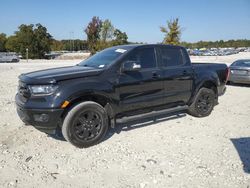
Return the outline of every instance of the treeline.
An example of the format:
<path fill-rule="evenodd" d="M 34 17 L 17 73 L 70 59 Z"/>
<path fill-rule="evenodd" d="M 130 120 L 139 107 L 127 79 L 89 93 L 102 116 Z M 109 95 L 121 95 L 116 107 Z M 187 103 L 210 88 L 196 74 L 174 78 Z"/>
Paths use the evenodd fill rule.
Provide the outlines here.
<path fill-rule="evenodd" d="M 3 33 L 0 34 L 0 52 L 16 52 L 22 54 L 23 57 L 25 57 L 27 50 L 29 54 L 29 58 L 44 58 L 46 53 L 48 53 L 51 51 L 73 51 L 88 50 L 88 42 L 85 40 L 75 39 L 77 40 L 68 39 L 70 40 L 57 40 L 53 39 L 51 35 L 47 31 L 47 29 L 40 24 L 32 25 L 26 25 L 22 24 L 24 25 L 19 26 L 19 30 L 14 33 L 16 34 L 8 37 Z"/>
<path fill-rule="evenodd" d="M 93 55 L 95 52 L 111 46 L 117 45 L 128 44 L 127 38 L 128 40 L 127 34 L 118 29 L 113 26 L 110 20 L 106 20 L 102 21 L 97 17 L 93 17 L 84 31 L 87 36 L 87 40 L 82 40 L 78 39 L 74 40 L 71 39 L 67 40 L 55 40 L 52 36 L 47 30 L 47 28 L 40 24 L 32 25 L 34 24 L 27 25 L 23 24 L 18 27 L 18 31 L 15 32 L 14 35 L 7 37 L 5 33 L 0 33 L 0 52 L 15 52 L 21 54 L 24 58 L 28 52 L 29 58 L 45 58 L 45 54 L 54 51 L 69 51 L 90 50 Z"/>
<path fill-rule="evenodd" d="M 45 48 L 45 51 L 46 53 L 50 51 L 77 51 L 88 50 L 88 44 L 86 40 L 74 39 L 75 40 L 70 39 L 66 40 L 56 40 L 52 38 L 51 41 L 49 38 L 49 46 L 47 50 Z M 0 35 L 0 52 L 8 52 L 6 51 L 21 53 L 23 48 L 25 53 L 28 48 L 32 56 L 32 54 L 31 49 L 33 52 L 33 49 L 28 47 L 31 45 L 25 44 L 22 41 L 23 39 L 27 41 L 25 38 L 18 38 L 18 35 L 7 37 L 6 34 L 2 33 Z M 35 42 L 33 38 L 31 44 Z M 36 41 L 36 43 L 40 42 L 42 41 Z M 30 42 L 29 40 L 28 43 Z M 26 50 L 25 48 L 26 46 Z"/>
<path fill-rule="evenodd" d="M 75 40 L 70 39 L 66 40 L 57 40 L 53 39 L 52 41 L 51 48 L 52 51 L 75 51 L 88 50 L 88 44 L 86 40 L 74 39 Z"/>
<path fill-rule="evenodd" d="M 7 38 L 5 34 L 0 34 L 0 51 L 8 51 L 20 53 L 24 57 L 27 52 L 28 52 L 29 56 L 29 58 L 43 58 L 45 55 L 45 53 L 49 52 L 51 49 L 52 36 L 47 32 L 47 28 L 43 26 L 40 24 L 32 25 L 34 24 L 27 25 L 23 24 L 18 27 L 19 31 L 16 31 L 14 35 L 8 37 Z"/>
<path fill-rule="evenodd" d="M 193 43 L 184 42 L 180 42 L 180 45 L 184 46 L 184 47 L 192 49 L 198 48 L 227 48 L 232 47 L 236 48 L 243 47 L 250 47 L 250 40 L 242 39 L 244 40 L 231 40 L 223 41 L 225 40 L 213 41 L 200 41 Z"/>
<path fill-rule="evenodd" d="M 126 44 L 130 43 L 127 41 L 128 37 L 127 34 L 118 29 L 114 27 L 110 20 L 106 19 L 107 20 L 102 20 L 98 17 L 94 16 L 87 26 L 84 31 L 87 36 L 87 40 L 70 40 L 72 39 L 66 40 L 57 40 L 53 39 L 51 45 L 51 50 L 54 51 L 60 51 L 65 50 L 70 51 L 89 50 L 93 54 L 105 48 L 118 45 Z"/>

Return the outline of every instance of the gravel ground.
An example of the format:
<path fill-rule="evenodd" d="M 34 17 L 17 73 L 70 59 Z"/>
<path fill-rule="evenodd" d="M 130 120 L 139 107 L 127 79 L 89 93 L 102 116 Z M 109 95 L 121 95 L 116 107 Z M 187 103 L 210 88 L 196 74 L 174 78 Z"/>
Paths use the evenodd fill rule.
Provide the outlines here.
<path fill-rule="evenodd" d="M 220 97 L 218 105 L 210 116 L 205 118 L 195 118 L 186 114 L 181 114 L 177 116 L 170 116 L 159 119 L 155 122 L 151 121 L 138 124 L 122 125 L 111 131 L 102 143 L 87 149 L 78 149 L 65 141 L 52 137 L 40 132 L 29 126 L 24 126 L 16 114 L 14 101 L 17 85 L 17 77 L 20 73 L 53 67 L 71 65 L 76 64 L 77 60 L 61 61 L 35 60 L 28 63 L 8 64 L 0 64 L 0 175 L 0 187 L 141 187 L 234 187 L 250 188 L 250 87 L 244 85 L 228 86 L 225 95 Z M 213 57 L 192 57 L 196 61 L 212 61 Z M 215 61 L 230 63 L 227 56 L 226 60 L 221 57 Z"/>

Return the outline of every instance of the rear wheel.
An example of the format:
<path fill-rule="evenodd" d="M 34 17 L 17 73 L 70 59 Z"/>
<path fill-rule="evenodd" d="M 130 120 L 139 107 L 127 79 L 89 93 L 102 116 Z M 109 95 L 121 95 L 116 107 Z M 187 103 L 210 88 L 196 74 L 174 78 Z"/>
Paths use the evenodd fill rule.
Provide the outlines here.
<path fill-rule="evenodd" d="M 108 118 L 107 114 L 105 110 L 102 106 L 97 103 L 91 101 L 87 101 L 79 104 L 74 107 L 69 111 L 64 120 L 62 128 L 62 133 L 64 137 L 67 141 L 71 143 L 75 146 L 80 148 L 87 147 L 94 145 L 100 142 L 106 134 L 108 129 Z"/>
<path fill-rule="evenodd" d="M 211 89 L 205 88 L 201 88 L 198 92 L 192 104 L 189 106 L 188 113 L 193 116 L 198 117 L 204 117 L 210 115 L 214 107 L 215 103 L 215 96 L 216 98 L 215 92 Z"/>
<path fill-rule="evenodd" d="M 18 59 L 12 59 L 11 63 L 12 62 L 15 62 L 13 63 L 18 62 Z"/>

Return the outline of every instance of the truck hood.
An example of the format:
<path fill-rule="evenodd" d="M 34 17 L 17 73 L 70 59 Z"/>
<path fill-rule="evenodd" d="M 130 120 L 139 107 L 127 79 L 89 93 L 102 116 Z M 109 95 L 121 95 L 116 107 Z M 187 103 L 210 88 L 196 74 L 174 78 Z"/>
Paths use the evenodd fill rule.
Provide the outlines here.
<path fill-rule="evenodd" d="M 70 67 L 65 67 L 55 68 L 38 71 L 28 73 L 19 75 L 19 79 L 23 82 L 24 82 L 28 84 L 42 84 L 55 83 L 59 81 L 65 80 L 78 78 L 90 76 L 94 76 L 99 74 L 104 70 L 91 67 L 75 66 L 68 66 Z"/>

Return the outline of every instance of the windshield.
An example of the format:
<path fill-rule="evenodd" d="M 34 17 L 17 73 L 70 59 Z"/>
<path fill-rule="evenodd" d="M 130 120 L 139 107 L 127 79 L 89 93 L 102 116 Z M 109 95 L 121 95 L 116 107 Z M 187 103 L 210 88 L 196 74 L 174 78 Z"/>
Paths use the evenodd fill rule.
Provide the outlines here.
<path fill-rule="evenodd" d="M 111 64 L 112 63 L 124 53 L 128 50 L 117 48 L 119 49 L 114 48 L 104 50 L 100 52 L 99 52 L 85 60 L 80 63 L 79 66 L 93 67 L 96 68 L 103 68 Z"/>
<path fill-rule="evenodd" d="M 241 61 L 237 61 L 232 64 L 232 66 L 237 66 L 250 67 L 250 60 L 239 60 Z"/>

